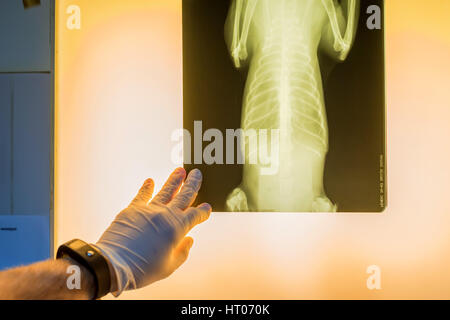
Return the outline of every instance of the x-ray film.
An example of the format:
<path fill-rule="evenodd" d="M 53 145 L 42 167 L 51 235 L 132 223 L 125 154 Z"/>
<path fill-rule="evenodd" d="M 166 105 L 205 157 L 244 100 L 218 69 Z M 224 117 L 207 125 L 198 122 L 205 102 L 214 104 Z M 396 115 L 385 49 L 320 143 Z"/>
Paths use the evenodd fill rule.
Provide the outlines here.
<path fill-rule="evenodd" d="M 384 2 L 379 0 L 183 0 L 183 60 L 184 106 L 183 159 L 186 169 L 199 168 L 204 174 L 204 183 L 197 200 L 211 203 L 215 211 L 240 212 L 382 212 L 386 206 L 385 99 L 384 35 Z"/>

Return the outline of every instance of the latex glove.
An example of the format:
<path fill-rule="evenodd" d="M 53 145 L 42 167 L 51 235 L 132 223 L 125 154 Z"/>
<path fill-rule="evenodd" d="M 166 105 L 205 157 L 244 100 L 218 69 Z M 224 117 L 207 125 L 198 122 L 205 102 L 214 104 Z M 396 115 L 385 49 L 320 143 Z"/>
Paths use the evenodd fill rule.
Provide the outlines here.
<path fill-rule="evenodd" d="M 153 193 L 154 183 L 152 179 L 147 179 L 135 198 L 126 209 L 120 213 L 95 245 L 105 256 L 109 261 L 112 277 L 111 291 L 117 297 L 122 291 L 140 288 L 167 277 L 185 262 L 194 239 L 185 236 L 194 226 L 208 219 L 211 211 L 211 205 L 203 204 L 197 207 L 190 207 L 195 199 L 203 177 L 198 169 L 192 170 L 183 185 L 186 174 L 184 168 L 178 168 L 171 175 L 159 193 L 150 201 Z"/>

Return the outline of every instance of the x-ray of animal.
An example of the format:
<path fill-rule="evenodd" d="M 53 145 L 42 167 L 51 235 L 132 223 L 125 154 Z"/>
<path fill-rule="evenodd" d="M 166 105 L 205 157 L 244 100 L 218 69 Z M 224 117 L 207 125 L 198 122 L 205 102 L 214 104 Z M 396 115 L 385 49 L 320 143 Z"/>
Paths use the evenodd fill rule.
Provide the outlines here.
<path fill-rule="evenodd" d="M 260 168 L 261 164 L 250 164 L 246 160 L 243 170 L 243 180 L 241 186 L 234 190 L 227 201 L 229 211 L 279 211 L 324 212 L 336 211 L 336 207 L 326 195 L 323 186 L 323 174 L 326 154 L 328 150 L 328 129 L 317 50 L 326 50 L 336 60 L 345 60 L 350 51 L 356 29 L 358 0 L 345 0 L 347 10 L 343 10 L 341 5 L 330 0 L 234 0 L 227 20 L 226 33 L 234 63 L 238 69 L 245 61 L 250 65 L 243 104 L 242 129 L 279 129 L 279 157 L 274 157 L 273 161 L 278 161 L 276 174 L 263 175 Z M 245 140 L 243 146 L 248 147 Z"/>
<path fill-rule="evenodd" d="M 206 2 L 198 0 L 184 0 L 184 50 L 185 128 L 192 129 L 192 122 L 201 121 L 204 128 L 218 128 L 225 133 L 230 127 L 241 131 L 235 135 L 238 142 L 236 152 L 241 154 L 244 161 L 233 165 L 227 162 L 215 163 L 212 169 L 198 163 L 191 165 L 202 168 L 208 178 L 203 188 L 212 186 L 214 176 L 221 179 L 215 183 L 225 185 L 227 189 L 213 199 L 220 199 L 219 210 L 235 212 L 381 212 L 385 205 L 384 102 L 384 59 L 382 31 L 373 30 L 369 33 L 366 25 L 368 0 L 242 0 L 222 1 L 222 5 L 210 3 L 210 13 L 222 13 L 223 43 L 209 43 L 214 53 L 220 48 L 225 51 L 229 59 L 227 68 L 217 65 L 215 77 L 209 80 L 223 83 L 222 92 L 237 92 L 228 108 L 236 108 L 223 118 L 224 125 L 214 126 L 221 119 L 214 119 L 213 110 L 223 114 L 216 106 L 223 100 L 220 94 L 215 97 L 202 91 L 196 91 L 198 102 L 205 107 L 209 102 L 208 110 L 202 110 L 190 103 L 191 93 L 187 92 L 188 81 L 201 78 L 204 74 L 201 69 L 192 74 L 193 63 L 187 60 L 191 44 L 185 40 L 194 38 L 194 34 L 187 35 L 186 25 L 192 21 L 195 8 Z M 375 188 L 363 204 L 355 192 L 353 206 L 347 192 L 344 203 L 329 186 L 353 189 L 357 183 L 364 184 L 363 177 L 345 177 L 340 173 L 329 172 L 339 163 L 344 166 L 348 147 L 335 145 L 336 140 L 347 134 L 349 143 L 358 129 L 365 125 L 375 129 L 369 133 L 367 128 L 359 133 L 369 135 L 376 150 L 370 164 L 360 162 L 374 179 L 366 182 Z M 364 109 L 367 102 L 362 100 L 354 79 L 345 74 L 345 66 L 349 59 L 354 74 L 356 62 L 361 63 L 364 49 L 359 42 L 367 41 L 371 35 L 372 47 L 377 48 L 378 60 L 369 58 L 366 62 L 375 61 L 380 70 L 371 75 L 377 80 L 377 86 L 365 87 L 366 91 L 374 90 L 379 99 L 371 112 L 378 113 L 373 124 L 367 115 L 361 117 L 368 123 L 363 124 L 353 114 L 355 106 Z M 346 102 L 338 117 L 337 103 L 331 98 L 343 96 L 348 100 L 353 92 L 355 101 Z M 209 40 L 213 30 L 204 30 L 195 36 Z M 337 127 L 346 116 L 355 122 L 346 121 L 347 127 Z M 208 172 L 218 172 L 223 165 L 222 174 L 209 176 Z M 205 87 L 215 87 L 203 78 Z M 336 80 L 335 72 L 346 76 Z M 224 153 L 231 152 L 228 145 L 223 147 Z M 234 165 L 234 174 L 226 175 Z M 361 151 L 351 151 L 361 158 Z M 330 163 L 329 151 L 334 162 Z M 347 164 L 359 164 L 353 160 Z M 356 57 L 352 56 L 355 45 Z M 375 1 L 382 7 L 382 1 Z"/>

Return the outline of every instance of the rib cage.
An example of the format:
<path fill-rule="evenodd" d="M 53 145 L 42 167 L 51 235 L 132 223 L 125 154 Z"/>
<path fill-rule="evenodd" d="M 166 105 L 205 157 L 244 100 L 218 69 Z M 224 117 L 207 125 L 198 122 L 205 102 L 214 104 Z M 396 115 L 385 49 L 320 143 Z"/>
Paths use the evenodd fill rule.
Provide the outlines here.
<path fill-rule="evenodd" d="M 270 32 L 255 52 L 252 59 L 244 101 L 244 109 L 242 121 L 242 127 L 246 129 L 280 129 L 281 140 L 288 144 L 301 135 L 306 136 L 313 142 L 310 146 L 314 151 L 319 152 L 326 150 L 328 143 L 327 130 L 320 76 L 317 58 L 312 56 L 312 50 L 307 46 L 308 41 L 301 33 L 302 28 L 298 20 L 290 21 L 273 20 Z"/>

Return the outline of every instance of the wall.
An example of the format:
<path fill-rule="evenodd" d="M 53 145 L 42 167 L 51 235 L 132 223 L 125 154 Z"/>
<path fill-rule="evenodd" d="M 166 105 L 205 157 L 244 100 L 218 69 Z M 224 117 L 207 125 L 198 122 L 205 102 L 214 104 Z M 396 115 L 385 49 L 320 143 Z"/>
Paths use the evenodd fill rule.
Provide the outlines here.
<path fill-rule="evenodd" d="M 450 135 L 450 96 L 448 75 L 450 71 L 450 23 L 447 19 L 450 3 L 445 0 L 388 0 L 386 6 L 386 16 L 388 189 L 389 205 L 383 215 L 228 214 L 215 212 L 209 221 L 192 232 L 195 242 L 188 262 L 170 278 L 138 291 L 126 293 L 121 298 L 161 299 L 170 298 L 180 299 L 265 298 L 269 299 L 356 298 L 450 298 L 450 233 L 450 205 L 447 194 L 450 189 L 450 156 L 447 139 Z M 146 177 L 154 177 L 158 188 L 175 165 L 170 162 L 171 131 L 182 126 L 181 1 L 76 1 L 81 8 L 82 22 L 80 31 L 66 29 L 66 7 L 75 1 L 61 0 L 57 9 L 56 212 L 57 244 L 75 237 L 94 242 L 122 207 L 126 206 Z M 382 291 L 369 291 L 366 287 L 366 268 L 374 263 L 382 269 Z"/>

